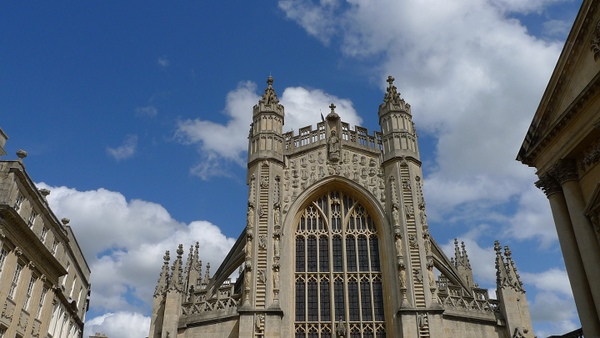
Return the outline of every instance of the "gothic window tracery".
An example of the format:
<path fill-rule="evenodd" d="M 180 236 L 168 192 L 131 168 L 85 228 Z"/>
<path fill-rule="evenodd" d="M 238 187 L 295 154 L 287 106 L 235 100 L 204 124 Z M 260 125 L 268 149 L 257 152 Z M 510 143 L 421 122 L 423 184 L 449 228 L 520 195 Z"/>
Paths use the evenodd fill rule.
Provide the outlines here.
<path fill-rule="evenodd" d="M 364 206 L 350 196 L 340 191 L 333 191 L 325 194 L 311 202 L 301 213 L 295 234 L 295 338 L 333 338 L 332 329 L 339 325 L 346 325 L 348 332 L 348 338 L 386 337 L 378 236 L 373 220 Z"/>

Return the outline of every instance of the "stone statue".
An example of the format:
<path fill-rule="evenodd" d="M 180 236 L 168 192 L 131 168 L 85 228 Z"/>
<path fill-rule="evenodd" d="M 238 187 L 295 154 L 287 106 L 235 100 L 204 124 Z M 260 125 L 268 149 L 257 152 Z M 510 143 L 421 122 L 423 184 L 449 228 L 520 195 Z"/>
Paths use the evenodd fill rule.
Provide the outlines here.
<path fill-rule="evenodd" d="M 267 246 L 266 236 L 264 235 L 260 235 L 258 239 L 258 245 L 260 249 L 265 250 Z"/>
<path fill-rule="evenodd" d="M 396 228 L 395 231 L 395 241 L 397 254 L 398 256 L 402 256 L 403 255 L 402 240 L 401 228 Z"/>
<path fill-rule="evenodd" d="M 332 129 L 331 134 L 331 135 L 328 142 L 329 158 L 332 159 L 339 159 L 340 153 L 340 143 L 339 139 L 336 135 L 336 131 Z"/>
<path fill-rule="evenodd" d="M 337 324 L 336 325 L 336 333 L 337 337 L 345 337 L 346 335 L 346 327 L 340 318 Z"/>
<path fill-rule="evenodd" d="M 429 256 L 431 255 L 431 239 L 430 234 L 428 230 L 425 230 L 423 234 L 424 246 L 426 255 Z"/>
<path fill-rule="evenodd" d="M 248 228 L 253 228 L 254 224 L 254 210 L 253 206 L 250 205 L 248 208 L 247 215 L 247 224 Z"/>
<path fill-rule="evenodd" d="M 400 217 L 399 213 L 398 208 L 395 204 L 392 208 L 392 215 L 394 226 L 400 226 Z"/>

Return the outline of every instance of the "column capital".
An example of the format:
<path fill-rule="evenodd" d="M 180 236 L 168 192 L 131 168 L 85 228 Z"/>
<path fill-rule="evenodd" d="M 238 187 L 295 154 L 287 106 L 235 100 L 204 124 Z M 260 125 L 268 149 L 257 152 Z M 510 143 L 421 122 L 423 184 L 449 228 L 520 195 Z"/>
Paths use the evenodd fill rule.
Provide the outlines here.
<path fill-rule="evenodd" d="M 545 193 L 548 198 L 553 194 L 562 192 L 562 189 L 558 181 L 554 177 L 547 173 L 540 176 L 539 180 L 534 183 L 536 187 L 540 189 Z"/>
<path fill-rule="evenodd" d="M 571 159 L 561 159 L 552 166 L 549 171 L 550 175 L 556 179 L 561 185 L 568 181 L 574 180 L 578 180 L 579 176 L 576 162 Z"/>

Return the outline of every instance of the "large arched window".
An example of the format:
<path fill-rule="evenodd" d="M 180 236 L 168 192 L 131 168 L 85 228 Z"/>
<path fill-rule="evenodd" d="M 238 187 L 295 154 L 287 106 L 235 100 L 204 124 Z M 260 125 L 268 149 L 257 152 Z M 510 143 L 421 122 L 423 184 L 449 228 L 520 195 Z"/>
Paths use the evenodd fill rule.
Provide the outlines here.
<path fill-rule="evenodd" d="M 360 203 L 342 192 L 334 191 L 321 196 L 308 205 L 301 213 L 295 234 L 295 338 L 325 338 L 336 337 L 336 330 L 343 330 L 346 337 L 385 337 L 384 312 L 378 238 L 372 218 Z"/>

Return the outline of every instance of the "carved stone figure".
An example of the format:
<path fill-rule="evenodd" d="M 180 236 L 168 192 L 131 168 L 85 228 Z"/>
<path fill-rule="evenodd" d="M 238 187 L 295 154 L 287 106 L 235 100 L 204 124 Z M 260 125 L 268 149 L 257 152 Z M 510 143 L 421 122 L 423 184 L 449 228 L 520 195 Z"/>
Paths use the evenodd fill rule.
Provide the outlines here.
<path fill-rule="evenodd" d="M 395 204 L 392 208 L 392 214 L 393 222 L 394 226 L 400 226 L 400 215 L 398 209 L 398 208 Z"/>
<path fill-rule="evenodd" d="M 260 235 L 258 238 L 258 245 L 260 249 L 265 250 L 266 250 L 267 245 L 266 236 L 264 235 Z"/>
<path fill-rule="evenodd" d="M 250 205 L 249 207 L 248 205 L 247 218 L 247 224 L 248 228 L 253 228 L 254 224 L 254 209 L 252 205 Z"/>
<path fill-rule="evenodd" d="M 403 255 L 402 240 L 401 228 L 396 228 L 395 231 L 395 241 L 397 254 L 398 256 L 402 256 Z"/>
<path fill-rule="evenodd" d="M 266 273 L 265 271 L 261 269 L 262 270 L 257 270 L 257 279 L 259 283 L 264 284 L 265 284 L 267 279 L 266 277 Z"/>
<path fill-rule="evenodd" d="M 337 324 L 336 325 L 336 329 L 335 327 L 337 337 L 345 337 L 346 335 L 346 327 L 340 318 Z"/>
<path fill-rule="evenodd" d="M 340 154 L 340 142 L 335 130 L 332 130 L 331 133 L 328 143 L 329 159 L 333 161 L 335 161 L 339 160 Z"/>
<path fill-rule="evenodd" d="M 430 234 L 428 230 L 425 230 L 423 234 L 424 247 L 426 255 L 429 256 L 432 254 L 431 249 L 431 239 Z"/>

